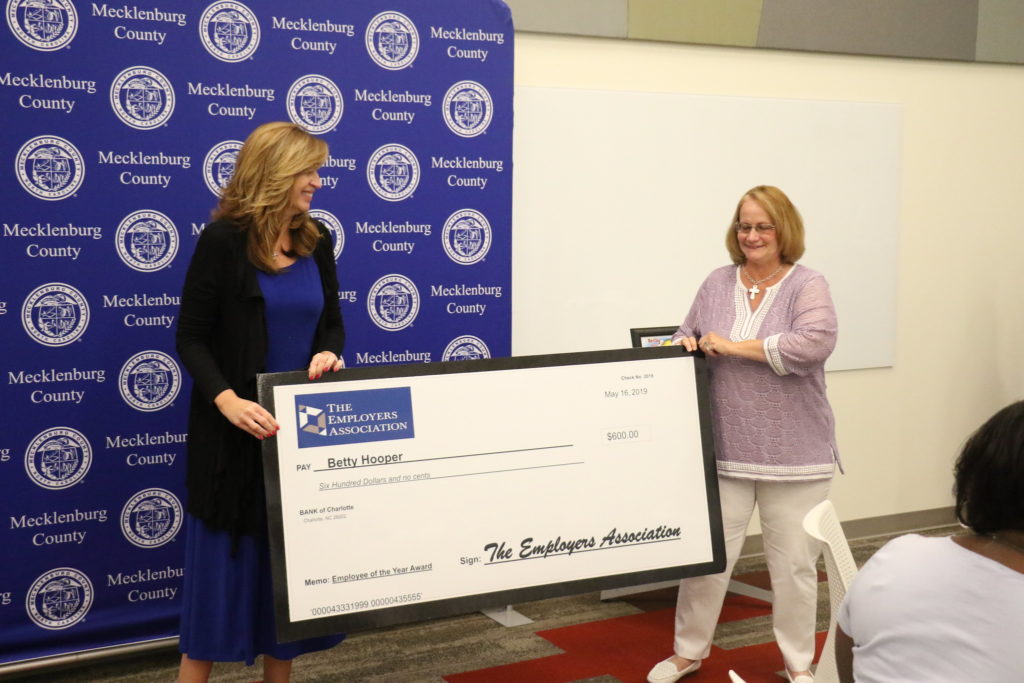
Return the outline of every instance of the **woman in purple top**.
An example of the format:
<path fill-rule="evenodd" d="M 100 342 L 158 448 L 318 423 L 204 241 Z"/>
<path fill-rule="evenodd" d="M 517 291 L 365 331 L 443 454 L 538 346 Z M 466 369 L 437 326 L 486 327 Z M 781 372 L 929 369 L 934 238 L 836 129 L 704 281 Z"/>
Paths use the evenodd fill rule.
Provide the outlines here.
<path fill-rule="evenodd" d="M 825 393 L 824 364 L 836 345 L 837 321 L 827 282 L 821 274 L 796 263 L 804 252 L 804 229 L 799 212 L 783 192 L 772 186 L 757 186 L 742 195 L 725 240 L 734 265 L 718 268 L 706 278 L 673 341 L 691 351 L 702 350 L 708 358 L 713 422 L 727 561 L 724 573 L 682 580 L 676 612 L 674 655 L 653 667 L 647 679 L 652 683 L 671 683 L 697 670 L 707 656 L 731 573 L 738 557 L 755 504 L 759 511 L 773 594 L 773 627 L 790 682 L 810 683 L 815 641 L 818 545 L 802 530 L 802 519 L 809 510 L 827 497 L 834 466 L 838 463 L 833 415 Z"/>

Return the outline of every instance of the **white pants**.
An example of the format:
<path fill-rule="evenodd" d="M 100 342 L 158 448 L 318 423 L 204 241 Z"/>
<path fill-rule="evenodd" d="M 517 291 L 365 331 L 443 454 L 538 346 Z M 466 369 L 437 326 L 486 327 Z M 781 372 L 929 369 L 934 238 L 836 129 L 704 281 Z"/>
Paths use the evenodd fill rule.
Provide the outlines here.
<path fill-rule="evenodd" d="M 793 671 L 809 670 L 813 659 L 817 601 L 817 578 L 816 563 L 821 545 L 809 537 L 802 528 L 802 520 L 810 509 L 827 498 L 832 480 L 819 480 L 807 482 L 770 482 L 719 477 L 726 559 L 726 568 L 722 573 L 685 579 L 681 582 L 676 610 L 674 651 L 679 656 L 694 660 L 707 658 L 730 577 L 741 550 L 754 506 L 758 505 L 764 544 L 764 553 L 770 575 L 773 595 L 773 631 L 787 667 Z"/>

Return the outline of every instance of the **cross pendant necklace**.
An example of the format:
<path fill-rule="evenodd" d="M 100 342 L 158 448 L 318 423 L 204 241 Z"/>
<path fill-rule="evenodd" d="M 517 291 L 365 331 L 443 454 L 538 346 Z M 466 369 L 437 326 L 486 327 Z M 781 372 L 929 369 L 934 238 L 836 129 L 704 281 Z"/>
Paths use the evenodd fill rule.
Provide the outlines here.
<path fill-rule="evenodd" d="M 768 276 L 755 281 L 746 270 L 745 266 L 740 266 L 742 272 L 752 284 L 748 290 L 750 299 L 752 302 L 761 291 L 758 285 L 763 282 L 770 280 L 778 274 L 783 268 L 784 264 L 780 263 L 780 265 Z"/>

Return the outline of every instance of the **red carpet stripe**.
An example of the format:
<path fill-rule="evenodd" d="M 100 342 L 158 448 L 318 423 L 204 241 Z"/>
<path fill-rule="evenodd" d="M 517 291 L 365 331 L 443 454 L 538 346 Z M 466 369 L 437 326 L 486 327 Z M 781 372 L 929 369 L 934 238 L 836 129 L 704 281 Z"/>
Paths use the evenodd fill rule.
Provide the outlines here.
<path fill-rule="evenodd" d="M 625 683 L 643 683 L 651 666 L 670 653 L 675 608 L 664 608 L 639 614 L 542 631 L 536 634 L 563 650 L 562 654 L 445 676 L 447 683 L 568 683 L 603 676 L 612 676 Z M 774 641 L 730 650 L 712 647 L 712 652 L 698 673 L 686 678 L 687 683 L 705 681 L 727 682 L 729 668 L 736 671 L 749 683 L 779 683 L 783 662 Z M 728 594 L 719 623 L 770 615 L 770 605 L 760 600 Z M 816 639 L 819 651 L 826 635 L 821 632 Z"/>

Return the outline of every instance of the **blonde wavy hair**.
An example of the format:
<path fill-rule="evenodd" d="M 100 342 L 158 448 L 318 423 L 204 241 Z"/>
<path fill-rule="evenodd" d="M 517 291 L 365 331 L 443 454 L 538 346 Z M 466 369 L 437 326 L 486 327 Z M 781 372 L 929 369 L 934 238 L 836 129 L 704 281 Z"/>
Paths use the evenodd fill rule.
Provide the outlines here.
<path fill-rule="evenodd" d="M 741 208 L 745 201 L 752 200 L 758 203 L 768 215 L 775 228 L 781 263 L 793 264 L 801 258 L 805 250 L 803 221 L 799 212 L 785 193 L 775 186 L 759 185 L 745 192 L 737 204 L 726 237 L 726 245 L 733 262 L 738 265 L 745 263 L 746 258 L 739 245 L 738 238 L 733 227 L 739 220 Z"/>
<path fill-rule="evenodd" d="M 294 179 L 300 174 L 319 168 L 327 160 L 328 148 L 327 143 L 290 122 L 270 122 L 259 126 L 249 135 L 239 153 L 234 173 L 213 214 L 213 219 L 232 219 L 248 233 L 247 254 L 253 265 L 267 272 L 279 272 L 273 261 L 273 251 L 282 222 L 291 230 L 291 252 L 299 256 L 307 256 L 312 253 L 320 236 L 314 223 L 306 211 L 293 216 L 287 215 Z"/>

